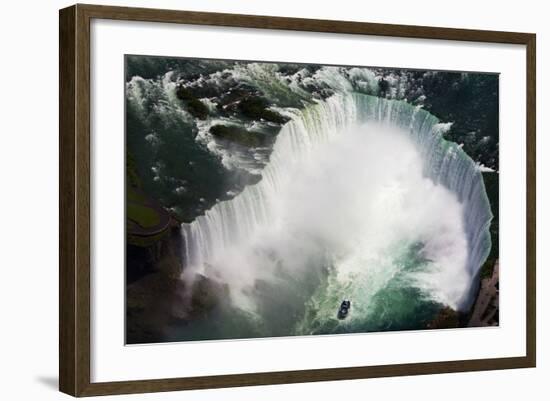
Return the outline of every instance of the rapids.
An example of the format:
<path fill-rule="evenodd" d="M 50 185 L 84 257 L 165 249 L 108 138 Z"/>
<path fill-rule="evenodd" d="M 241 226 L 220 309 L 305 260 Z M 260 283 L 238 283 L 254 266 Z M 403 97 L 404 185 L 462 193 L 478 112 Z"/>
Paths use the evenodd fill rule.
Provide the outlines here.
<path fill-rule="evenodd" d="M 442 135 L 449 127 L 428 112 L 405 102 L 345 90 L 300 110 L 292 109 L 292 118 L 279 132 L 268 162 L 261 172 L 262 180 L 247 187 L 232 199 L 219 202 L 190 223 L 182 225 L 184 267 L 182 277 L 189 281 L 199 273 L 227 285 L 233 307 L 242 312 L 262 336 L 420 329 L 443 306 L 466 311 L 471 305 L 480 267 L 487 257 L 491 247 L 489 228 L 492 216 L 481 174 L 475 163 L 457 144 L 445 140 Z M 337 308 L 343 297 L 352 299 L 351 317 L 342 322 L 336 319 Z"/>

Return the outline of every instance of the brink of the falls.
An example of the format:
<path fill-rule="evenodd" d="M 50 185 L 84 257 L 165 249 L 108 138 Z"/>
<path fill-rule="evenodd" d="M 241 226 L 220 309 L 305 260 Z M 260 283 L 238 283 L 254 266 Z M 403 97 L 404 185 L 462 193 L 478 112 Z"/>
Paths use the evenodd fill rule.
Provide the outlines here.
<path fill-rule="evenodd" d="M 467 310 L 471 305 L 480 267 L 486 259 L 491 247 L 489 228 L 492 216 L 482 177 L 475 163 L 458 145 L 442 138 L 447 126 L 423 109 L 404 102 L 355 93 L 335 94 L 302 110 L 293 111 L 293 117 L 279 132 L 268 163 L 261 173 L 262 181 L 247 187 L 232 199 L 220 202 L 190 223 L 182 225 L 184 266 L 182 275 L 188 280 L 198 273 L 228 285 L 232 304 L 263 323 L 277 312 L 291 316 L 283 333 L 302 334 L 399 329 L 398 320 L 415 320 L 414 315 L 435 305 L 449 306 L 458 310 Z M 343 297 L 353 298 L 353 315 L 344 324 L 334 321 L 334 306 Z M 348 325 L 346 330 L 339 330 L 338 324 Z"/>

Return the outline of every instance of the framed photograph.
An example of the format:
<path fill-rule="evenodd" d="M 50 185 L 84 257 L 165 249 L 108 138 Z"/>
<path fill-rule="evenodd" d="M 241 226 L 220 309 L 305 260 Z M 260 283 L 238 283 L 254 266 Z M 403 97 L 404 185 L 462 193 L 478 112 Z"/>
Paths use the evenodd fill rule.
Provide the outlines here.
<path fill-rule="evenodd" d="M 534 367 L 536 359 L 535 276 L 535 34 L 85 5 L 77 5 L 60 10 L 60 391 L 76 396 L 115 394 Z"/>

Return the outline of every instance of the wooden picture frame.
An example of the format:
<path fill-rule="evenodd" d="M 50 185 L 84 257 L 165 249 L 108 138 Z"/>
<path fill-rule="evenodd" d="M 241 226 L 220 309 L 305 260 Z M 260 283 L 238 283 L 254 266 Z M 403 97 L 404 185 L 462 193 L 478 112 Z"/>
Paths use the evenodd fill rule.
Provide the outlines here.
<path fill-rule="evenodd" d="M 535 185 L 536 57 L 536 38 L 535 34 L 337 21 L 164 10 L 86 5 L 79 4 L 60 10 L 59 21 L 60 34 L 59 105 L 60 137 L 60 201 L 59 205 L 60 225 L 59 359 L 59 387 L 62 392 L 75 396 L 86 396 L 273 384 L 355 379 L 409 375 L 535 367 L 536 359 L 536 315 L 535 240 L 536 192 Z M 90 112 L 90 20 L 102 19 L 216 26 L 367 35 L 524 45 L 526 49 L 527 149 L 526 284 L 526 356 L 515 357 L 356 367 L 209 376 L 92 383 L 90 379 L 91 352 L 90 313 Z"/>

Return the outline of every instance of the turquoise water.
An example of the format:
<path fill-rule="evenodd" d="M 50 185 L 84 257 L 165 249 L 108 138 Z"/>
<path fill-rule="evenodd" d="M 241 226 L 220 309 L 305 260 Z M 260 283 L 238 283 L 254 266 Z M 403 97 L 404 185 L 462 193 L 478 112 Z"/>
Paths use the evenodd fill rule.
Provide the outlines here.
<path fill-rule="evenodd" d="M 129 144 L 146 167 L 142 171 L 148 191 L 188 221 L 182 225 L 182 281 L 192 283 L 199 274 L 227 288 L 218 306 L 190 320 L 172 323 L 166 330 L 166 341 L 199 340 L 424 329 L 444 306 L 465 312 L 471 304 L 478 273 L 491 248 L 489 226 L 492 216 L 481 175 L 475 162 L 456 144 L 444 139 L 450 127 L 425 110 L 406 101 L 405 93 L 411 90 L 405 80 L 392 81 L 385 98 L 377 97 L 379 77 L 370 69 L 315 68 L 307 76 L 283 80 L 276 67 L 261 64 L 227 65 L 228 71 L 202 79 L 199 90 L 209 95 L 202 100 L 215 113 L 204 121 L 196 121 L 183 111 L 175 94 L 175 78 L 170 73 L 158 81 L 132 78 L 128 87 L 130 129 L 146 129 L 150 133 L 144 138 L 129 137 Z M 216 140 L 208 132 L 214 124 L 236 124 L 252 131 L 271 133 L 276 129 L 267 122 L 248 121 L 218 113 L 213 88 L 224 94 L 236 81 L 263 94 L 290 122 L 281 127 L 272 149 L 241 149 Z M 343 321 L 335 317 L 342 299 L 352 300 L 351 314 Z M 248 176 L 261 177 L 259 182 L 250 183 Z"/>

